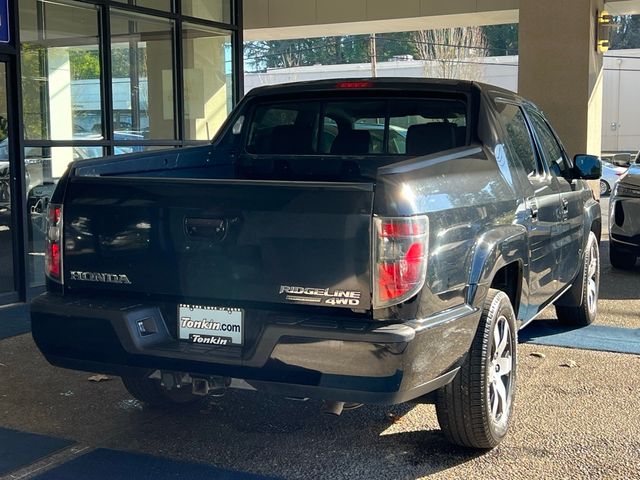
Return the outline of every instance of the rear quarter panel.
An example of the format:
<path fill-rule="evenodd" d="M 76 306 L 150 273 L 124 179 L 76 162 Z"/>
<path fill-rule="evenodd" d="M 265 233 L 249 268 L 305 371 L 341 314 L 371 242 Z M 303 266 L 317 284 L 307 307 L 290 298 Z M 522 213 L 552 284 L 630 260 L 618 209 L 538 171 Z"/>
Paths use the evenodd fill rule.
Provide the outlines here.
<path fill-rule="evenodd" d="M 427 214 L 429 218 L 429 251 L 427 276 L 424 288 L 416 298 L 398 306 L 382 310 L 376 313 L 380 318 L 398 319 L 426 318 L 439 312 L 467 303 L 477 304 L 475 284 L 485 282 L 501 261 L 500 257 L 505 253 L 515 259 L 526 254 L 526 234 L 517 219 L 520 202 L 511 171 L 489 148 L 479 145 L 461 149 L 448 155 L 433 155 L 393 165 L 380 171 L 374 207 L 375 214 L 385 216 L 398 216 Z M 496 248 L 505 239 L 512 239 L 513 245 L 496 253 Z"/>

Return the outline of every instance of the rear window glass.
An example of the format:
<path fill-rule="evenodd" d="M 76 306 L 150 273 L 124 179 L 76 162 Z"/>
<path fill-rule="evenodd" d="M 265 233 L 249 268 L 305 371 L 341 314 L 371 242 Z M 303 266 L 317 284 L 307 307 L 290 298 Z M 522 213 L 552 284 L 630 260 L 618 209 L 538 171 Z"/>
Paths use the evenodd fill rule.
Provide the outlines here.
<path fill-rule="evenodd" d="M 322 101 L 318 100 L 260 104 L 255 107 L 248 130 L 246 146 L 247 152 L 259 155 L 271 154 L 357 156 L 389 154 L 394 155 L 425 155 L 465 145 L 468 141 L 467 105 L 464 101 L 445 99 L 390 99 L 357 98 L 348 100 Z"/>

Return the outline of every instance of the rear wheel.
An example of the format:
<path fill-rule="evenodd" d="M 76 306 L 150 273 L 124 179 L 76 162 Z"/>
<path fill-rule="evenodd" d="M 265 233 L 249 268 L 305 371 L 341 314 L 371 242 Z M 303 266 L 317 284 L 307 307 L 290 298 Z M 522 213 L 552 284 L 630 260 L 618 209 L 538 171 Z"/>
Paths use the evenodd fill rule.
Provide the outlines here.
<path fill-rule="evenodd" d="M 636 255 L 621 250 L 613 244 L 610 240 L 609 247 L 609 254 L 610 262 L 614 268 L 628 270 L 632 269 L 635 265 L 636 261 Z"/>
<path fill-rule="evenodd" d="M 599 182 L 600 194 L 602 196 L 606 195 L 610 193 L 610 187 L 607 181 L 601 179 Z"/>
<path fill-rule="evenodd" d="M 497 446 L 506 435 L 512 413 L 516 381 L 516 357 L 517 335 L 514 311 L 507 295 L 502 291 L 491 289 L 485 302 L 478 329 L 466 359 L 457 375 L 451 383 L 437 390 L 436 409 L 438 420 L 444 435 L 452 443 L 463 446 L 482 449 L 489 449 Z"/>
<path fill-rule="evenodd" d="M 169 407 L 177 405 L 184 405 L 198 402 L 204 398 L 204 397 L 193 394 L 190 388 L 176 388 L 169 390 L 162 387 L 159 380 L 148 378 L 147 374 L 130 374 L 122 376 L 122 382 L 129 393 L 135 398 L 152 407 Z"/>
<path fill-rule="evenodd" d="M 600 265 L 599 246 L 594 233 L 590 232 L 583 260 L 583 265 L 581 270 L 582 276 L 582 291 L 581 295 L 582 301 L 580 305 L 564 306 L 556 305 L 555 309 L 559 321 L 564 324 L 579 326 L 585 326 L 590 324 L 595 320 L 597 313 L 597 304 L 599 292 Z"/>

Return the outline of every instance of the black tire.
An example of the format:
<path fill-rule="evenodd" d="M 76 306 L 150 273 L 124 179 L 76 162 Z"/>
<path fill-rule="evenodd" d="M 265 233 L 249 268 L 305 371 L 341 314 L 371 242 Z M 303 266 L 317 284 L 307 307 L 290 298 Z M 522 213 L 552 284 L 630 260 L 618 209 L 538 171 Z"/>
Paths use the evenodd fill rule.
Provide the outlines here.
<path fill-rule="evenodd" d="M 133 397 L 150 406 L 164 408 L 179 405 L 193 404 L 202 400 L 203 396 L 194 395 L 189 387 L 184 387 L 180 389 L 176 388 L 169 390 L 162 387 L 159 380 L 151 379 L 145 374 L 129 374 L 121 377 L 124 385 L 127 390 Z"/>
<path fill-rule="evenodd" d="M 637 256 L 632 253 L 620 250 L 614 243 L 610 241 L 609 244 L 609 256 L 610 262 L 613 267 L 617 269 L 626 270 L 632 270 L 635 266 Z"/>
<path fill-rule="evenodd" d="M 591 324 L 595 319 L 597 315 L 597 304 L 599 291 L 600 265 L 599 246 L 595 234 L 590 232 L 586 247 L 581 270 L 581 280 L 582 290 L 581 294 L 582 302 L 578 305 L 561 306 L 556 304 L 555 308 L 557 317 L 560 323 L 572 326 L 585 326 Z"/>
<path fill-rule="evenodd" d="M 449 442 L 462 446 L 480 449 L 491 449 L 498 445 L 507 433 L 513 409 L 515 394 L 517 357 L 516 353 L 517 341 L 516 318 L 508 296 L 502 291 L 491 289 L 485 301 L 478 328 L 467 357 L 453 381 L 436 392 L 436 410 L 439 423 L 443 433 Z M 499 376 L 500 368 L 494 367 L 498 353 L 494 335 L 505 323 L 510 330 L 503 330 L 502 338 L 509 342 L 510 355 L 508 359 L 501 354 L 500 359 L 511 364 L 508 372 Z M 496 395 L 497 384 L 494 378 L 503 383 L 506 401 L 499 417 L 491 411 L 494 402 L 500 402 Z M 509 378 L 504 381 L 502 376 L 510 373 Z"/>
<path fill-rule="evenodd" d="M 599 183 L 600 195 L 604 196 L 609 194 L 611 190 L 610 185 L 605 180 L 601 179 L 600 179 Z"/>

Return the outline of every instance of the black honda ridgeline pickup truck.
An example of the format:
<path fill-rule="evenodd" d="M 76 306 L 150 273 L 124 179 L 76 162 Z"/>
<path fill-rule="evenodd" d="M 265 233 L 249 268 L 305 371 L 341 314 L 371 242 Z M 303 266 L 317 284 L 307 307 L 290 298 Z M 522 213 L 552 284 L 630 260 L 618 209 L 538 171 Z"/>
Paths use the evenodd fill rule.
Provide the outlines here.
<path fill-rule="evenodd" d="M 553 302 L 560 321 L 583 326 L 595 320 L 599 281 L 600 208 L 585 180 L 600 178 L 599 159 L 582 154 L 571 160 L 538 108 L 510 92 L 473 82 L 406 79 L 376 79 L 303 83 L 254 89 L 241 101 L 211 145 L 72 163 L 59 182 L 50 203 L 46 258 L 47 292 L 32 301 L 33 338 L 50 363 L 61 367 L 120 375 L 131 395 L 151 405 L 185 404 L 232 387 L 261 390 L 286 397 L 322 399 L 325 411 L 336 414 L 355 404 L 435 403 L 441 428 L 449 441 L 470 447 L 492 448 L 505 436 L 512 415 L 516 378 L 517 331 Z"/>

